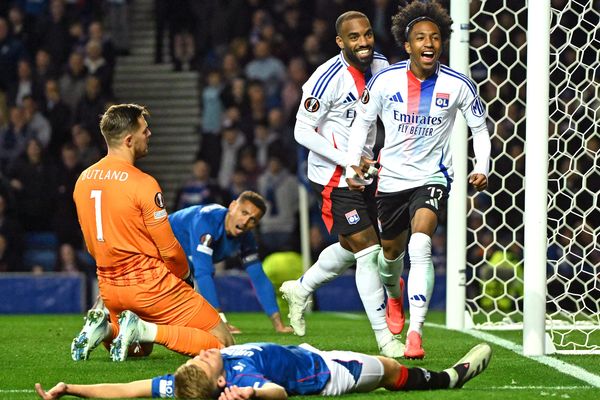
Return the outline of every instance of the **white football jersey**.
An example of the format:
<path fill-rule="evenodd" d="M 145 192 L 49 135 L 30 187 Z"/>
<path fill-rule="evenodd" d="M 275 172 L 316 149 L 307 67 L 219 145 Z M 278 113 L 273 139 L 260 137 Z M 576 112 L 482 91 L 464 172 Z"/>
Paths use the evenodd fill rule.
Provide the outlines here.
<path fill-rule="evenodd" d="M 331 145 L 331 149 L 336 148 L 346 153 L 348 139 L 353 121 L 355 117 L 355 107 L 366 86 L 365 76 L 369 78 L 389 65 L 387 59 L 376 51 L 369 70 L 364 74 L 349 64 L 341 53 L 318 67 L 303 86 L 303 94 L 296 119 L 312 126 L 315 130 L 314 134 L 323 136 Z M 344 168 L 333 162 L 331 157 L 327 157 L 328 148 L 323 148 L 318 154 L 313 151 L 309 151 L 308 162 L 308 178 L 315 183 L 337 187 L 347 187 L 346 181 L 342 177 Z M 372 148 L 375 142 L 376 134 L 376 127 L 374 123 L 368 133 L 368 137 L 362 153 L 369 158 L 373 157 Z"/>
<path fill-rule="evenodd" d="M 352 133 L 353 137 L 349 145 L 349 162 L 355 164 L 359 157 L 362 140 L 365 139 L 360 127 L 372 123 L 379 115 L 385 127 L 385 142 L 378 159 L 380 165 L 378 191 L 386 193 L 396 192 L 429 184 L 444 184 L 449 188 L 454 176 L 450 148 L 450 138 L 457 111 L 461 111 L 465 118 L 469 127 L 474 128 L 485 124 L 486 113 L 474 83 L 466 76 L 438 63 L 437 72 L 424 81 L 419 81 L 409 69 L 410 61 L 403 61 L 388 67 L 373 77 L 368 84 L 365 93 L 356 109 L 357 116 Z"/>

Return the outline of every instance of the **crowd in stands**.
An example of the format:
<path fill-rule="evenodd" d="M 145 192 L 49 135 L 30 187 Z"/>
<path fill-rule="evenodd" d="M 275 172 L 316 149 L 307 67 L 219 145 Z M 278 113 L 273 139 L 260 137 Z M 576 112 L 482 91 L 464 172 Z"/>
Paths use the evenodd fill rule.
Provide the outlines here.
<path fill-rule="evenodd" d="M 194 204 L 218 203 L 226 205 L 245 189 L 257 190 L 269 200 L 269 210 L 259 228 L 264 254 L 298 247 L 297 163 L 299 150 L 292 133 L 303 84 L 316 67 L 340 51 L 335 42 L 335 18 L 351 8 L 368 14 L 376 36 L 376 49 L 394 63 L 403 56 L 393 42 L 389 24 L 399 2 L 391 0 L 154 0 L 156 30 L 154 63 L 172 62 L 174 71 L 191 70 L 199 71 L 202 114 L 197 159 L 190 168 L 192 174 L 182 185 L 169 212 Z M 113 72 L 119 55 L 129 54 L 129 24 L 125 18 L 133 0 L 13 0 L 0 3 L 0 271 L 32 270 L 23 257 L 28 232 L 55 231 L 58 248 L 68 244 L 77 252 L 83 249 L 71 193 L 78 173 L 104 155 L 104 142 L 99 131 L 98 116 L 115 100 L 112 88 Z M 524 204 L 524 92 L 506 83 L 506 71 L 474 64 L 471 76 L 481 85 L 481 93 L 491 118 L 499 124 L 491 130 L 493 145 L 490 190 L 504 189 L 493 198 L 484 194 L 475 198 L 473 207 L 485 213 L 485 224 L 491 228 L 468 241 L 481 244 L 469 248 L 469 262 L 474 264 L 491 255 L 492 232 L 496 230 L 507 250 L 515 240 L 522 243 L 522 215 L 504 211 Z M 330 240 L 316 211 L 311 218 L 311 245 L 315 256 Z M 491 36 L 472 35 L 475 48 L 488 42 L 499 49 L 507 39 L 494 30 Z M 582 148 L 597 156 L 598 138 L 580 146 L 572 140 L 573 155 Z M 511 55 L 502 53 L 504 66 L 516 63 L 526 55 L 520 50 Z M 473 232 L 484 222 L 480 213 L 472 213 L 468 221 Z M 525 42 L 524 32 L 513 30 L 509 42 L 517 44 Z M 525 69 L 517 69 L 511 82 L 525 80 Z M 589 168 L 592 162 L 580 157 L 578 168 Z M 444 264 L 444 249 L 438 249 L 440 264 Z M 481 49 L 484 58 L 497 59 L 498 54 L 487 54 Z M 56 269 L 71 270 L 74 262 Z M 109 37 L 119 37 L 118 44 Z M 499 181 L 509 174 L 511 179 Z"/>
<path fill-rule="evenodd" d="M 98 117 L 114 99 L 112 88 L 113 74 L 117 56 L 129 52 L 120 39 L 118 48 L 104 31 L 104 25 L 112 22 L 119 15 L 115 10 L 123 1 L 16 0 L 1 2 L 0 9 L 0 271 L 31 271 L 54 270 L 72 272 L 76 270 L 87 271 L 83 264 L 92 260 L 79 257 L 83 254 L 81 234 L 72 197 L 75 182 L 81 171 L 98 160 L 104 152 L 104 141 L 99 130 Z M 47 258 L 40 257 L 45 251 L 54 253 Z M 36 246 L 41 250 L 35 253 L 27 251 Z M 81 258 L 74 261 L 72 254 Z"/>

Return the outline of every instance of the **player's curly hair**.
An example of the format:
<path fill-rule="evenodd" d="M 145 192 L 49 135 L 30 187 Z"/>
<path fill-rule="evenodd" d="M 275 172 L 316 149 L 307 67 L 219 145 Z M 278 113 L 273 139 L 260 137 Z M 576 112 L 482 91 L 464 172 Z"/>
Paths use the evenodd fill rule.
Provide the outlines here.
<path fill-rule="evenodd" d="M 398 11 L 392 18 L 392 26 L 391 30 L 397 44 L 401 49 L 407 41 L 410 31 L 415 24 L 423 20 L 428 20 L 436 24 L 440 31 L 443 42 L 447 42 L 452 32 L 451 26 L 453 22 L 446 9 L 436 0 L 415 0 L 412 3 L 398 6 Z"/>
<path fill-rule="evenodd" d="M 175 382 L 175 397 L 185 399 L 210 399 L 215 398 L 216 392 L 220 392 L 213 382 L 210 381 L 207 375 L 202 369 L 195 365 L 183 364 L 178 368 L 174 374 Z"/>

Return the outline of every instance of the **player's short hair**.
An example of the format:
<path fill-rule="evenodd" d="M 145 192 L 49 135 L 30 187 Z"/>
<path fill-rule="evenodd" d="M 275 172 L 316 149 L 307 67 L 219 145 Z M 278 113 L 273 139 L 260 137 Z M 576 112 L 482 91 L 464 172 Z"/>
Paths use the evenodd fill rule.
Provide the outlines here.
<path fill-rule="evenodd" d="M 339 37 L 341 34 L 341 28 L 344 22 L 354 19 L 359 18 L 369 19 L 368 18 L 364 13 L 357 11 L 355 11 L 351 10 L 353 11 L 348 11 L 340 15 L 336 20 L 335 26 L 336 32 L 336 33 Z"/>
<path fill-rule="evenodd" d="M 237 199 L 239 201 L 247 201 L 251 203 L 257 207 L 261 212 L 262 217 L 266 212 L 267 207 L 266 205 L 266 201 L 263 196 L 253 191 L 246 190 L 239 195 Z"/>
<path fill-rule="evenodd" d="M 403 48 L 405 42 L 409 41 L 408 37 L 414 25 L 420 21 L 427 20 L 432 22 L 437 25 L 440 31 L 443 43 L 448 41 L 452 32 L 451 26 L 453 22 L 446 9 L 436 0 L 421 1 L 417 0 L 408 5 L 398 7 L 398 12 L 392 18 L 392 26 L 391 30 L 397 45 Z"/>
<path fill-rule="evenodd" d="M 175 398 L 192 399 L 208 399 L 215 398 L 215 394 L 220 391 L 215 382 L 211 382 L 206 374 L 202 369 L 195 365 L 183 364 L 178 368 L 174 374 L 175 384 Z"/>
<path fill-rule="evenodd" d="M 117 104 L 109 107 L 103 115 L 100 122 L 100 129 L 106 141 L 109 146 L 116 144 L 126 134 L 141 128 L 138 120 L 140 116 L 149 116 L 149 111 L 143 106 L 135 104 Z"/>

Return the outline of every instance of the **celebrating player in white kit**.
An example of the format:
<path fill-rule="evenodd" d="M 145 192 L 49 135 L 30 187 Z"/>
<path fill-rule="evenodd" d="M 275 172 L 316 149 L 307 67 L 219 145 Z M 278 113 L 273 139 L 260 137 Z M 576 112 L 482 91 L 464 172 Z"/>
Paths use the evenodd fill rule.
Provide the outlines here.
<path fill-rule="evenodd" d="M 392 336 L 386 322 L 384 291 L 378 274 L 377 259 L 381 249 L 376 231 L 373 224 L 376 213 L 372 184 L 363 192 L 350 191 L 343 177 L 343 168 L 346 164 L 346 145 L 355 114 L 355 106 L 362 93 L 370 76 L 389 65 L 386 58 L 374 51 L 374 34 L 368 19 L 362 12 L 350 11 L 339 16 L 336 22 L 336 42 L 341 50 L 339 54 L 318 67 L 303 87 L 303 96 L 297 115 L 295 130 L 295 139 L 310 150 L 308 161 L 308 177 L 315 191 L 321 195 L 319 201 L 323 220 L 328 230 L 338 235 L 339 241 L 323 250 L 315 264 L 297 281 L 289 281 L 282 284 L 281 291 L 290 305 L 290 323 L 296 334 L 303 336 L 305 332 L 304 312 L 310 295 L 318 287 L 334 278 L 356 262 L 356 285 L 382 354 L 393 357 L 401 357 L 404 352 L 404 345 Z M 372 159 L 376 132 L 374 123 L 365 128 L 369 135 L 360 152 L 365 158 Z"/>
<path fill-rule="evenodd" d="M 442 6 L 434 0 L 430 2 L 414 2 L 403 8 L 393 17 L 392 31 L 398 44 L 406 50 L 410 58 L 386 68 L 371 79 L 356 110 L 357 115 L 352 128 L 348 145 L 347 176 L 350 186 L 360 188 L 351 178 L 356 175 L 362 176 L 360 165 L 363 146 L 370 141 L 366 131 L 379 115 L 385 127 L 385 142 L 378 159 L 380 166 L 377 193 L 378 214 L 383 252 L 379 265 L 381 276 L 389 297 L 396 298 L 402 295 L 395 285 L 403 270 L 403 258 L 407 243 L 411 266 L 407 286 L 410 315 L 410 323 L 407 335 L 405 357 L 421 359 L 425 354 L 422 345 L 422 329 L 433 290 L 434 274 L 431 252 L 431 238 L 445 207 L 453 176 L 453 172 L 449 141 L 456 114 L 460 110 L 471 129 L 476 165 L 468 180 L 478 192 L 486 188 L 490 153 L 490 143 L 485 110 L 474 84 L 469 78 L 438 62 L 443 45 L 450 37 L 452 20 Z"/>

